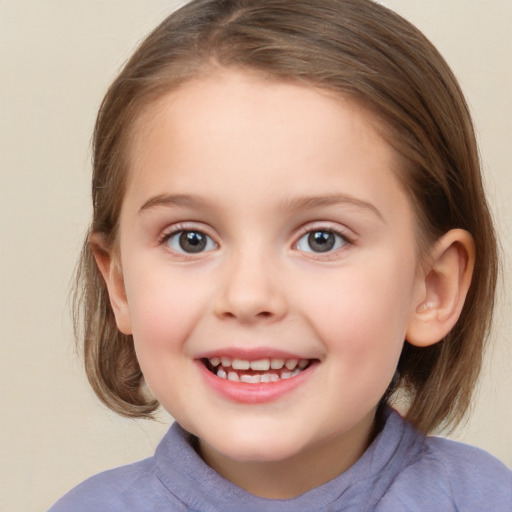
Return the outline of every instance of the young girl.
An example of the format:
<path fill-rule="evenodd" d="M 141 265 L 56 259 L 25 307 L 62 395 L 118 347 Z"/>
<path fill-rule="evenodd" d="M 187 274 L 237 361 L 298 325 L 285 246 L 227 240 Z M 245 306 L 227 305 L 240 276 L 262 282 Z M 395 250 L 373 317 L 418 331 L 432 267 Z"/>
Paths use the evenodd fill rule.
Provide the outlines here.
<path fill-rule="evenodd" d="M 440 55 L 418 30 L 388 9 L 369 0 L 194 0 L 170 16 L 145 40 L 108 91 L 99 113 L 94 137 L 93 222 L 84 247 L 78 276 L 86 367 L 93 389 L 110 408 L 129 417 L 150 417 L 160 403 L 177 420 L 150 459 L 92 477 L 60 500 L 51 511 L 277 511 L 511 511 L 512 475 L 500 462 L 478 449 L 427 435 L 435 429 L 455 426 L 465 415 L 479 370 L 492 310 L 496 278 L 496 240 L 482 187 L 476 143 L 468 110 L 455 78 Z M 389 406 L 400 399 L 405 420 Z"/>

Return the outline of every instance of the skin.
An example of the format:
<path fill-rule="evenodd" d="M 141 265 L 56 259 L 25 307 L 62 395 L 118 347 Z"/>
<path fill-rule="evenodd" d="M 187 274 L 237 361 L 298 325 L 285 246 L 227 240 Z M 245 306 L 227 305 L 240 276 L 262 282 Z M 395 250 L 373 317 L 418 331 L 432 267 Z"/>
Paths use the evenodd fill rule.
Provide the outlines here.
<path fill-rule="evenodd" d="M 413 210 L 395 172 L 398 162 L 395 153 L 378 134 L 373 118 L 353 101 L 311 88 L 265 80 L 249 73 L 221 70 L 189 83 L 159 100 L 140 117 L 130 149 L 130 173 L 120 219 L 119 250 L 116 260 L 92 238 L 93 248 L 106 281 L 120 331 L 133 335 L 138 359 L 148 384 L 159 401 L 182 426 L 199 438 L 199 454 L 220 474 L 253 494 L 269 498 L 291 498 L 332 479 L 354 464 L 372 440 L 376 408 L 394 373 L 405 338 L 423 346 L 438 341 L 455 321 L 466 293 L 454 294 L 447 283 L 470 285 L 471 238 L 458 230 L 436 245 L 430 267 L 419 265 Z M 274 400 L 254 404 L 241 403 L 221 395 L 204 381 L 198 360 L 206 354 L 278 350 L 316 362 L 298 386 Z M 189 254 L 179 245 L 179 230 L 196 231 L 209 236 L 203 252 Z M 311 250 L 307 234 L 316 231 L 336 234 L 334 249 L 320 253 Z"/>

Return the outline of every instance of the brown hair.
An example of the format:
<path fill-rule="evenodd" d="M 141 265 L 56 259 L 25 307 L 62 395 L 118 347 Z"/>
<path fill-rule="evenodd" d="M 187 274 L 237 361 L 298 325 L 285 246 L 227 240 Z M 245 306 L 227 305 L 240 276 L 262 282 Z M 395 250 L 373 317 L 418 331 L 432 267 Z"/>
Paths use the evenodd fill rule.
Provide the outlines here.
<path fill-rule="evenodd" d="M 195 78 L 216 66 L 249 69 L 279 80 L 291 80 L 351 96 L 372 112 L 386 129 L 385 137 L 401 157 L 400 179 L 409 192 L 417 218 L 419 247 L 424 247 L 452 228 L 466 229 L 473 235 L 476 247 L 476 263 L 471 287 L 458 323 L 444 340 L 424 349 L 405 343 L 398 367 L 400 377 L 396 385 L 410 396 L 407 417 L 426 433 L 441 425 L 454 427 L 466 413 L 481 366 L 483 351 L 492 317 L 497 270 L 497 253 L 495 236 L 482 185 L 476 141 L 468 109 L 455 77 L 436 49 L 415 27 L 387 8 L 367 0 L 194 0 L 167 18 L 143 42 L 106 93 L 95 126 L 92 193 L 94 212 L 90 232 L 100 234 L 112 249 L 115 242 L 126 177 L 126 149 L 135 121 L 149 104 L 190 79 Z M 144 380 L 134 352 L 133 340 L 117 330 L 107 291 L 86 239 L 77 273 L 75 322 L 84 345 L 86 371 L 91 384 L 100 399 L 112 409 L 126 416 L 149 417 L 159 404 L 145 394 Z"/>

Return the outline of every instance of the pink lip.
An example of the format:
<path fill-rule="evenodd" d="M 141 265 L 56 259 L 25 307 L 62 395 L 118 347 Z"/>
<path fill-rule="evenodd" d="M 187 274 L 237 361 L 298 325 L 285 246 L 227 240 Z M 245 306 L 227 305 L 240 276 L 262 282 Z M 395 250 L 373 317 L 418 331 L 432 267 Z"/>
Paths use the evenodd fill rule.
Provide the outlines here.
<path fill-rule="evenodd" d="M 263 359 L 283 359 L 287 360 L 292 359 L 314 359 L 314 356 L 306 356 L 306 357 L 288 352 L 267 348 L 248 349 L 238 348 L 221 349 L 223 348 L 214 351 L 210 351 L 194 355 L 194 359 L 209 359 L 213 357 L 228 357 L 233 359 L 235 358 L 252 361 Z"/>
<path fill-rule="evenodd" d="M 196 360 L 200 373 L 205 382 L 214 392 L 231 401 L 243 404 L 260 404 L 277 400 L 289 393 L 306 382 L 319 364 L 315 360 L 311 365 L 294 377 L 273 382 L 267 383 L 252 384 L 232 381 L 218 377 L 206 368 L 205 364 L 200 360 Z M 229 354 L 232 358 L 234 353 L 230 350 Z M 267 352 L 265 357 L 269 358 L 269 353 Z M 251 357 L 252 361 L 258 357 Z M 271 357 L 284 357 L 273 355 Z M 289 355 L 283 358 L 291 358 Z"/>

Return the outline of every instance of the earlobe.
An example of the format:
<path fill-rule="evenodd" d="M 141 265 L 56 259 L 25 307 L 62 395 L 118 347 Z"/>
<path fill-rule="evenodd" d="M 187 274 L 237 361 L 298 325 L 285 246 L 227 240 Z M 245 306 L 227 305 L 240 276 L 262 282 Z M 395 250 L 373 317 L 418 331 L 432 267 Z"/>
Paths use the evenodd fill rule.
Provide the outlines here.
<path fill-rule="evenodd" d="M 117 327 L 122 333 L 127 335 L 132 334 L 131 324 L 122 271 L 112 251 L 107 248 L 103 237 L 97 233 L 92 233 L 89 237 L 89 243 L 99 270 L 106 284 L 109 296 L 111 306 L 115 316 Z"/>
<path fill-rule="evenodd" d="M 418 288 L 422 291 L 418 296 L 417 303 L 413 304 L 413 308 L 405 339 L 414 346 L 427 346 L 437 343 L 445 337 L 457 322 L 463 307 L 471 282 L 475 258 L 475 250 L 473 238 L 469 232 L 461 229 L 452 229 L 434 243 L 429 259 L 419 279 Z"/>

